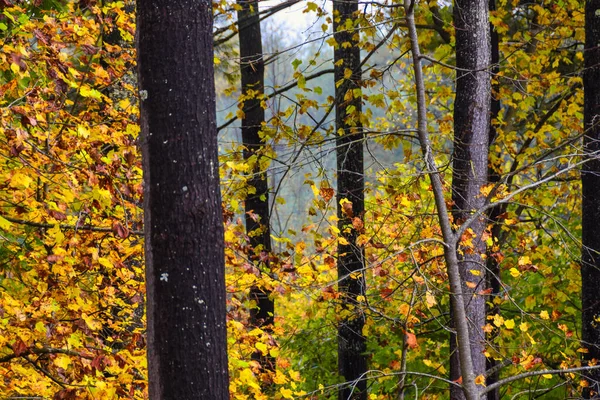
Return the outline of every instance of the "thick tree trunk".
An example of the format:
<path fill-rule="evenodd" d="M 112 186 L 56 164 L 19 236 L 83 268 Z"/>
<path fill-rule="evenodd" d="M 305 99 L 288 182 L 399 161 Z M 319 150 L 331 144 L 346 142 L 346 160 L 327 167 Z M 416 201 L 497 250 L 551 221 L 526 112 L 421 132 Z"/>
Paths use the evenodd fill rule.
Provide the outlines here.
<path fill-rule="evenodd" d="M 367 396 L 365 375 L 367 369 L 366 358 L 366 341 L 362 331 L 365 322 L 363 314 L 357 306 L 356 298 L 365 292 L 365 282 L 362 273 L 364 266 L 364 250 L 356 244 L 360 223 L 353 224 L 353 217 L 362 220 L 364 212 L 363 132 L 360 117 L 362 106 L 361 96 L 354 93 L 354 89 L 360 89 L 361 72 L 360 59 L 360 50 L 358 46 L 358 30 L 346 28 L 346 20 L 353 20 L 358 8 L 358 0 L 333 0 L 334 26 L 336 45 L 334 52 L 336 92 L 336 101 L 337 195 L 340 236 L 344 238 L 347 244 L 338 243 L 338 270 L 339 282 L 338 287 L 344 307 L 355 311 L 350 316 L 340 320 L 338 330 L 338 372 L 349 385 L 339 391 L 339 400 L 349 399 L 366 400 Z M 350 79 L 344 77 L 346 69 L 351 71 Z M 352 204 L 339 205 L 345 199 Z"/>
<path fill-rule="evenodd" d="M 212 41 L 212 8 L 210 2 L 191 0 L 137 0 L 138 62 L 140 86 L 142 143 L 145 192 L 144 205 L 145 213 L 146 268 L 148 311 L 148 350 L 150 393 L 151 399 L 229 399 L 226 345 L 223 225 L 219 184 Z"/>
<path fill-rule="evenodd" d="M 600 225 L 600 161 L 598 153 L 600 149 L 600 18 L 600 0 L 587 0 L 585 8 L 585 23 L 586 39 L 584 55 L 585 68 L 583 77 L 584 87 L 584 149 L 588 162 L 584 164 L 581 172 L 582 184 L 582 260 L 581 267 L 582 289 L 582 345 L 590 351 L 584 354 L 585 360 L 600 359 L 600 325 L 597 321 L 600 316 L 600 298 L 598 294 L 598 282 L 600 282 L 600 235 L 597 230 Z M 594 370 L 587 373 L 590 386 L 584 393 L 585 398 L 599 398 L 600 386 L 600 370 Z"/>
<path fill-rule="evenodd" d="M 469 217 L 473 211 L 481 208 L 486 202 L 480 191 L 483 185 L 488 184 L 488 159 L 491 95 L 490 64 L 491 50 L 488 14 L 488 0 L 456 0 L 454 6 L 454 23 L 456 31 L 456 57 L 457 71 L 456 94 L 454 109 L 454 142 L 452 196 L 454 221 L 459 224 Z M 483 353 L 485 348 L 485 335 L 482 328 L 485 324 L 486 310 L 485 297 L 476 293 L 484 289 L 486 284 L 486 273 L 484 255 L 487 249 L 482 238 L 487 223 L 483 217 L 470 225 L 472 245 L 459 244 L 463 254 L 459 263 L 459 267 L 466 310 L 466 321 L 453 320 L 453 324 L 469 324 L 469 336 L 474 376 L 483 375 L 486 369 L 486 359 Z M 451 352 L 451 379 L 456 380 L 461 376 L 460 359 L 455 335 L 453 333 L 450 344 Z M 464 399 L 466 395 L 459 389 L 452 385 L 451 392 L 451 399 Z M 467 282 L 475 283 L 474 287 L 466 286 Z"/>
<path fill-rule="evenodd" d="M 260 152 L 264 144 L 259 135 L 265 117 L 264 108 L 260 105 L 261 97 L 264 93 L 264 66 L 261 29 L 258 11 L 258 0 L 237 0 L 241 8 L 237 13 L 239 21 L 245 21 L 240 25 L 239 38 L 242 95 L 253 97 L 243 100 L 242 139 L 244 147 L 244 158 L 247 162 L 253 156 L 257 158 L 248 184 L 256 189 L 255 193 L 248 195 L 245 201 L 245 214 L 246 230 L 250 238 L 250 244 L 255 254 L 250 254 L 251 259 L 263 273 L 267 273 L 269 269 L 268 255 L 271 251 L 268 178 L 266 173 L 260 169 Z M 254 286 L 250 291 L 250 296 L 256 303 L 256 307 L 251 309 L 250 316 L 251 325 L 263 328 L 270 332 L 274 319 L 274 303 L 267 289 Z M 264 357 L 257 353 L 253 357 L 258 360 L 263 368 L 273 370 L 274 366 L 271 357 Z M 267 253 L 267 257 L 260 257 L 262 252 Z M 262 259 L 267 261 L 258 261 Z"/>

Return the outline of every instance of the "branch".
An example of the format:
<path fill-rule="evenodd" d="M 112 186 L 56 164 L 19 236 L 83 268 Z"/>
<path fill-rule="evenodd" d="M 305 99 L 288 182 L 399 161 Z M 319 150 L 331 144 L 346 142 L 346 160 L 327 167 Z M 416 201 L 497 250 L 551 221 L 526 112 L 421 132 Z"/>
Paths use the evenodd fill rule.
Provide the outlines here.
<path fill-rule="evenodd" d="M 247 24 L 245 20 L 240 20 L 234 22 L 228 26 L 219 28 L 213 33 L 213 36 L 220 34 L 232 28 L 237 25 L 238 29 L 230 34 L 223 38 L 217 39 L 213 41 L 213 47 L 217 48 L 216 47 L 226 42 L 238 34 L 238 33 L 251 26 L 253 24 Z M 276 13 L 285 9 L 295 4 L 300 2 L 300 0 L 289 0 L 287 1 L 272 7 L 267 10 L 261 11 L 260 10 L 259 15 L 264 14 L 259 20 L 259 23 L 267 18 L 268 18 Z"/>
<path fill-rule="evenodd" d="M 98 227 L 90 225 L 79 225 L 59 224 L 59 227 L 64 230 L 75 230 L 73 231 L 81 230 L 97 232 L 114 232 L 113 228 L 107 227 Z M 4 216 L 2 217 L 10 222 L 22 225 L 32 226 L 33 227 L 50 229 L 55 227 L 55 224 L 45 223 L 41 223 L 30 221 L 13 218 L 13 217 Z M 138 236 L 142 236 L 144 235 L 143 231 L 134 230 L 130 230 L 129 233 Z"/>
<path fill-rule="evenodd" d="M 483 395 L 496 389 L 508 383 L 518 380 L 533 376 L 537 376 L 541 375 L 550 374 L 552 375 L 557 374 L 569 373 L 583 371 L 587 371 L 600 368 L 600 365 L 596 365 L 594 366 L 578 367 L 565 369 L 551 370 L 547 370 L 533 371 L 520 374 L 503 379 L 480 390 L 480 394 Z"/>
<path fill-rule="evenodd" d="M 0 363 L 8 362 L 16 358 L 23 357 L 34 354 L 34 355 L 53 354 L 63 354 L 71 356 L 83 358 L 92 360 L 94 358 L 93 356 L 67 349 L 57 348 L 39 348 L 33 347 L 18 355 L 14 353 L 5 356 L 0 358 Z"/>

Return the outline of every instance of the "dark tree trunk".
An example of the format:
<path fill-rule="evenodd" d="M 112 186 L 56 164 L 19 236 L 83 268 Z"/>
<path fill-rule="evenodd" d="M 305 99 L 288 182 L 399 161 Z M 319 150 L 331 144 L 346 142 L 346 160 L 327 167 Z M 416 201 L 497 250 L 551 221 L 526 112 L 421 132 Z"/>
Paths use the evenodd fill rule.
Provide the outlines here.
<path fill-rule="evenodd" d="M 240 25 L 239 38 L 242 94 L 252 98 L 244 99 L 242 109 L 244 116 L 242 120 L 242 139 L 244 147 L 244 160 L 249 161 L 254 155 L 256 165 L 249 180 L 248 184 L 256 189 L 255 194 L 249 194 L 245 201 L 245 215 L 246 229 L 250 238 L 250 244 L 255 254 L 250 254 L 250 258 L 263 273 L 269 273 L 269 264 L 268 257 L 271 251 L 268 178 L 266 173 L 260 169 L 260 153 L 264 144 L 259 135 L 265 116 L 264 109 L 260 104 L 261 98 L 264 93 L 264 66 L 261 29 L 258 11 L 258 0 L 237 0 L 241 8 L 237 13 L 239 21 L 245 21 Z M 270 291 L 264 288 L 254 286 L 250 291 L 250 296 L 256 303 L 256 308 L 252 308 L 250 312 L 250 324 L 262 328 L 269 332 L 274 321 L 274 303 L 270 296 Z M 253 356 L 260 362 L 262 367 L 270 370 L 274 369 L 273 360 L 269 357 L 263 357 L 259 352 Z M 262 252 L 267 257 L 260 257 Z"/>
<path fill-rule="evenodd" d="M 457 67 L 456 96 L 454 106 L 454 142 L 452 196 L 454 204 L 453 213 L 455 222 L 459 224 L 471 215 L 472 211 L 481 208 L 485 202 L 485 197 L 481 195 L 480 188 L 488 183 L 488 160 L 491 95 L 491 83 L 489 70 L 491 53 L 490 30 L 488 15 L 488 0 L 456 0 L 454 6 L 454 22 L 456 33 L 456 61 Z M 467 323 L 469 330 L 473 367 L 475 376 L 484 374 L 486 369 L 486 359 L 483 353 L 485 348 L 485 335 L 482 328 L 485 324 L 486 310 L 485 297 L 476 293 L 484 289 L 486 285 L 486 275 L 484 255 L 486 251 L 485 241 L 481 240 L 486 227 L 485 217 L 473 222 L 470 227 L 472 231 L 472 247 L 462 246 L 463 255 L 459 265 L 467 317 L 467 321 L 453 321 L 454 325 Z M 451 335 L 451 379 L 456 380 L 461 376 L 459 358 L 455 335 Z M 451 386 L 451 399 L 465 399 L 462 390 Z M 467 286 L 466 281 L 477 284 L 474 288 Z M 472 274 L 473 269 L 480 273 Z"/>
<path fill-rule="evenodd" d="M 367 369 L 366 358 L 366 341 L 362 331 L 365 322 L 364 316 L 357 305 L 356 297 L 365 293 L 365 282 L 362 272 L 364 265 L 364 250 L 355 243 L 362 223 L 356 223 L 353 227 L 353 217 L 362 220 L 364 212 L 363 132 L 360 117 L 362 106 L 361 96 L 354 93 L 354 89 L 360 89 L 361 72 L 360 57 L 360 50 L 358 46 L 358 30 L 345 28 L 346 20 L 354 21 L 354 14 L 358 9 L 358 0 L 334 0 L 333 5 L 336 46 L 334 52 L 336 92 L 335 108 L 336 118 L 337 173 L 337 198 L 340 235 L 348 244 L 338 243 L 338 288 L 344 306 L 355 310 L 350 316 L 341 320 L 338 329 L 338 372 L 349 385 L 339 391 L 339 400 L 349 399 L 366 400 L 367 396 L 365 375 Z M 347 80 L 344 76 L 346 70 L 352 71 L 351 77 Z M 341 206 L 340 201 L 344 199 L 352 203 Z M 355 277 L 354 271 L 360 271 Z"/>
<path fill-rule="evenodd" d="M 491 300 L 500 295 L 500 266 L 498 261 L 493 254 L 493 250 L 489 248 L 487 254 L 486 264 L 487 272 L 487 285 L 491 292 Z M 492 75 L 497 75 L 499 71 L 499 38 L 498 33 L 491 23 L 490 26 Z M 492 224 L 491 235 L 494 240 L 500 237 L 502 225 L 498 219 L 505 209 L 501 204 L 491 209 L 489 213 L 489 219 Z M 491 116 L 491 120 L 498 118 L 501 107 L 498 97 L 498 83 L 492 85 Z M 499 378 L 499 372 L 496 368 L 498 364 L 494 357 L 490 357 L 487 361 L 486 370 L 495 370 L 486 379 L 487 385 L 497 382 Z M 489 161 L 488 171 L 488 175 L 489 182 L 495 184 L 500 182 L 500 173 Z M 494 315 L 499 313 L 499 306 L 488 300 L 487 316 Z M 497 132 L 493 123 L 490 123 L 489 142 L 491 148 L 497 137 Z M 500 400 L 500 392 L 498 388 L 487 393 L 487 400 Z M 495 0 L 489 0 L 489 11 L 496 11 L 496 4 Z M 488 339 L 491 343 L 496 336 L 496 332 L 488 335 Z"/>
<path fill-rule="evenodd" d="M 148 350 L 150 395 L 151 399 L 229 399 L 226 342 L 223 224 L 219 183 L 213 66 L 212 8 L 210 2 L 191 0 L 137 0 L 138 60 L 141 107 L 141 140 L 143 154 L 147 297 L 148 309 Z"/>
<path fill-rule="evenodd" d="M 600 17 L 600 0 L 587 0 L 585 8 L 585 28 L 586 38 L 584 56 L 584 62 L 585 66 L 583 78 L 584 88 L 584 150 L 588 161 L 583 166 L 581 174 L 582 184 L 582 257 L 581 269 L 582 287 L 582 337 L 583 345 L 590 351 L 584 354 L 585 360 L 600 359 L 600 324 L 596 321 L 600 314 L 600 296 L 598 296 L 598 285 L 600 281 L 600 235 L 598 229 L 600 225 L 600 161 L 598 152 L 600 151 Z M 584 393 L 585 398 L 598 398 L 600 390 L 600 370 L 594 370 L 587 373 L 590 386 Z"/>

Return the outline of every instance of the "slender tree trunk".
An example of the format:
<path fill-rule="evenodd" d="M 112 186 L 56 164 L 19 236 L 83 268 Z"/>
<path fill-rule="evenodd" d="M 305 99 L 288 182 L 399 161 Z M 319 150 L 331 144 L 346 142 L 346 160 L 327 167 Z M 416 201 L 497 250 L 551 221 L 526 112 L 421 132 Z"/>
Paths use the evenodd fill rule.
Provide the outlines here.
<path fill-rule="evenodd" d="M 486 266 L 487 270 L 487 285 L 491 292 L 491 300 L 500 295 L 500 266 L 498 261 L 493 254 L 493 249 L 489 248 L 487 252 Z M 499 71 L 499 38 L 498 33 L 494 28 L 492 24 L 490 26 L 492 75 L 497 75 Z M 496 240 L 500 235 L 502 226 L 497 219 L 504 211 L 505 207 L 500 205 L 491 209 L 489 213 L 489 219 L 493 225 L 491 231 L 492 240 Z M 500 112 L 501 106 L 498 97 L 498 82 L 492 85 L 491 116 L 491 120 L 497 118 Z M 500 181 L 500 173 L 488 160 L 488 176 L 489 182 L 495 184 Z M 490 150 L 497 137 L 496 127 L 490 122 L 489 142 Z M 487 315 L 495 315 L 500 311 L 498 306 L 492 301 L 488 301 Z M 497 382 L 500 375 L 497 370 L 487 377 L 486 381 L 487 385 Z M 499 388 L 488 392 L 487 396 L 487 400 L 500 400 Z M 486 370 L 494 370 L 498 364 L 494 357 L 490 357 L 487 361 Z M 495 0 L 489 0 L 489 11 L 496 11 L 496 4 Z M 491 343 L 497 335 L 494 333 L 488 336 L 488 339 Z"/>
<path fill-rule="evenodd" d="M 488 159 L 491 100 L 490 59 L 491 55 L 490 30 L 488 15 L 488 0 L 456 0 L 454 6 L 454 23 L 456 31 L 456 59 L 457 69 L 456 96 L 454 106 L 454 142 L 452 196 L 454 222 L 459 224 L 468 218 L 474 210 L 480 209 L 485 204 L 485 197 L 481 195 L 481 188 L 488 183 Z M 484 255 L 486 251 L 486 245 L 482 238 L 486 225 L 486 220 L 482 217 L 471 224 L 468 234 L 472 240 L 472 245 L 459 244 L 462 254 L 459 267 L 466 310 L 466 321 L 453 320 L 454 325 L 468 323 L 469 329 L 473 373 L 477 376 L 486 372 L 485 344 L 485 335 L 482 328 L 485 324 L 486 310 L 485 297 L 476 293 L 486 288 L 486 273 Z M 456 335 L 452 334 L 450 343 L 451 355 L 451 379 L 456 380 L 461 377 L 460 358 L 457 344 Z M 465 399 L 464 392 L 452 385 L 451 392 L 451 399 Z"/>
<path fill-rule="evenodd" d="M 404 0 L 405 18 L 408 29 L 411 46 L 417 103 L 417 131 L 427 173 L 429 177 L 435 202 L 437 216 L 443 239 L 446 245 L 444 251 L 450 289 L 451 305 L 451 311 L 455 321 L 456 339 L 462 379 L 461 389 L 467 400 L 479 400 L 479 390 L 475 383 L 475 376 L 472 359 L 470 333 L 471 327 L 468 321 L 465 305 L 467 301 L 464 291 L 463 280 L 460 273 L 457 244 L 458 240 L 458 232 L 453 231 L 445 196 L 445 191 L 440 172 L 433 155 L 427 120 L 427 106 L 425 85 L 421 63 L 421 56 L 416 25 L 414 15 L 415 0 Z"/>
<path fill-rule="evenodd" d="M 145 192 L 144 205 L 145 213 L 146 269 L 148 305 L 148 350 L 150 393 L 151 399 L 229 399 L 226 345 L 223 225 L 219 184 L 213 67 L 212 8 L 210 2 L 194 0 L 137 0 L 138 62 L 140 86 L 142 143 Z"/>
<path fill-rule="evenodd" d="M 240 26 L 239 37 L 242 95 L 249 97 L 243 101 L 242 110 L 244 114 L 242 121 L 242 139 L 244 147 L 244 159 L 248 162 L 254 157 L 255 166 L 252 170 L 248 184 L 256 189 L 255 193 L 248 195 L 245 201 L 245 214 L 246 230 L 250 239 L 250 245 L 255 254 L 249 254 L 252 260 L 263 273 L 268 273 L 269 269 L 268 257 L 271 251 L 268 178 L 266 172 L 260 169 L 260 153 L 264 144 L 259 135 L 265 116 L 264 109 L 260 104 L 264 91 L 264 66 L 261 29 L 258 11 L 258 0 L 238 0 L 238 5 L 242 7 L 237 13 L 239 21 L 245 21 Z M 261 327 L 270 333 L 274 320 L 274 301 L 270 298 L 271 292 L 264 288 L 255 286 L 250 289 L 250 296 L 256 303 L 256 307 L 250 310 L 250 323 L 254 326 Z M 255 353 L 253 357 L 258 360 L 263 368 L 273 370 L 274 366 L 271 358 L 262 356 L 261 353 Z"/>
<path fill-rule="evenodd" d="M 598 321 L 600 314 L 600 298 L 598 294 L 598 282 L 600 282 L 600 236 L 597 231 L 600 224 L 600 161 L 598 153 L 600 149 L 600 15 L 600 0 L 587 0 L 585 8 L 585 25 L 586 39 L 584 55 L 584 62 L 585 68 L 583 77 L 584 89 L 584 150 L 588 160 L 581 171 L 582 185 L 582 260 L 581 267 L 582 289 L 582 336 L 583 346 L 589 350 L 583 355 L 586 360 L 600 360 L 600 325 Z M 588 380 L 590 385 L 584 392 L 584 398 L 598 398 L 600 390 L 600 370 L 594 370 L 587 373 Z"/>
<path fill-rule="evenodd" d="M 336 91 L 335 119 L 336 125 L 337 167 L 337 198 L 340 235 L 347 243 L 338 242 L 338 287 L 344 307 L 354 311 L 351 315 L 340 320 L 338 330 L 338 372 L 349 385 L 339 391 L 339 400 L 355 399 L 367 400 L 365 373 L 367 369 L 366 356 L 366 341 L 362 331 L 365 321 L 364 316 L 357 306 L 356 298 L 365 292 L 365 282 L 362 272 L 364 265 L 364 251 L 356 242 L 364 212 L 363 132 L 360 117 L 362 102 L 360 91 L 361 70 L 360 61 L 360 50 L 358 46 L 358 31 L 353 28 L 348 29 L 346 21 L 354 21 L 354 15 L 358 9 L 358 0 L 333 0 L 335 50 L 334 54 Z M 351 71 L 351 77 L 345 76 L 346 71 Z"/>

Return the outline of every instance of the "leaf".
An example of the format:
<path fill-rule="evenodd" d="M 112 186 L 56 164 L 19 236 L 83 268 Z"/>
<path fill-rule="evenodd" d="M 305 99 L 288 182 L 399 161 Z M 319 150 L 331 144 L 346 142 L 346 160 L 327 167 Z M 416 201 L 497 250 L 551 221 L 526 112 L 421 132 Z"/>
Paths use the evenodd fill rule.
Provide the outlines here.
<path fill-rule="evenodd" d="M 60 354 L 56 356 L 56 357 L 53 361 L 54 364 L 60 368 L 67 370 L 69 366 L 70 364 L 71 366 L 72 362 L 69 356 L 62 354 Z"/>
<path fill-rule="evenodd" d="M 493 317 L 493 322 L 496 327 L 500 327 L 503 326 L 504 322 L 504 318 L 498 314 L 495 314 Z"/>
<path fill-rule="evenodd" d="M 507 329 L 511 330 L 514 329 L 515 325 L 515 323 L 514 319 L 504 320 L 504 325 Z"/>
<path fill-rule="evenodd" d="M 427 291 L 426 294 L 426 304 L 428 308 L 430 308 L 437 304 L 437 302 L 434 295 L 429 291 Z"/>
<path fill-rule="evenodd" d="M 333 188 L 325 187 L 321 187 L 319 190 L 319 195 L 326 201 L 324 202 L 329 202 L 333 197 L 335 193 Z"/>
<path fill-rule="evenodd" d="M 12 346 L 13 351 L 16 356 L 20 356 L 28 351 L 28 347 L 21 339 L 17 339 Z"/>
<path fill-rule="evenodd" d="M 485 388 L 486 384 L 486 379 L 484 375 L 478 375 L 475 379 L 475 381 L 474 381 L 476 385 L 484 386 Z"/>
<path fill-rule="evenodd" d="M 115 222 L 113 225 L 112 229 L 113 231 L 118 237 L 123 238 L 127 238 L 129 235 L 129 230 L 119 222 Z"/>
<path fill-rule="evenodd" d="M 544 310 L 542 311 L 541 311 L 539 315 L 540 315 L 540 318 L 544 320 L 548 320 L 550 318 L 549 315 L 548 311 Z"/>
<path fill-rule="evenodd" d="M 406 343 L 409 348 L 414 349 L 418 348 L 418 344 L 416 336 L 412 333 L 408 332 L 405 332 L 406 339 Z"/>
<path fill-rule="evenodd" d="M 27 175 L 20 173 L 16 173 L 11 177 L 10 182 L 10 186 L 13 187 L 21 187 L 28 188 L 33 180 L 32 178 Z"/>
<path fill-rule="evenodd" d="M 255 345 L 255 348 L 260 351 L 263 355 L 266 355 L 268 351 L 268 346 L 265 344 L 261 342 L 257 342 Z"/>
<path fill-rule="evenodd" d="M 4 218 L 5 217 L 0 216 L 0 229 L 7 230 L 11 229 L 12 223 Z"/>
<path fill-rule="evenodd" d="M 283 388 L 280 388 L 280 393 L 282 394 L 283 398 L 288 399 L 294 399 L 292 390 L 285 388 L 281 387 Z"/>
<path fill-rule="evenodd" d="M 339 201 L 342 208 L 342 211 L 347 217 L 351 218 L 355 216 L 354 215 L 352 207 L 352 202 L 345 198 L 344 198 Z"/>
<path fill-rule="evenodd" d="M 79 92 L 82 97 L 88 97 L 97 99 L 101 99 L 102 95 L 98 90 L 90 88 L 90 87 L 86 85 L 82 85 Z"/>

